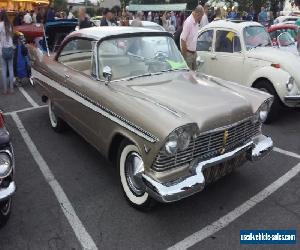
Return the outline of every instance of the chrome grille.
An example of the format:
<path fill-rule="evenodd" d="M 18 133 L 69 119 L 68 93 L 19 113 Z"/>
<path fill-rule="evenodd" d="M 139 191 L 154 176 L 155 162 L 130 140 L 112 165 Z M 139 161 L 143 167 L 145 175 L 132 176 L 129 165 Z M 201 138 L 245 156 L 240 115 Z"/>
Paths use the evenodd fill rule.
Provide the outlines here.
<path fill-rule="evenodd" d="M 159 153 L 152 167 L 154 169 L 157 171 L 161 171 L 191 163 L 194 159 L 207 160 L 211 158 L 215 157 L 223 153 L 234 150 L 238 147 L 243 145 L 251 140 L 255 136 L 260 133 L 260 123 L 253 124 L 250 118 L 239 123 L 226 127 L 206 132 L 201 134 L 196 138 L 192 140 L 189 146 L 186 150 L 177 152 L 176 155 L 171 157 L 167 156 L 162 152 Z M 227 132 L 227 138 L 225 146 L 224 144 L 224 136 Z"/>

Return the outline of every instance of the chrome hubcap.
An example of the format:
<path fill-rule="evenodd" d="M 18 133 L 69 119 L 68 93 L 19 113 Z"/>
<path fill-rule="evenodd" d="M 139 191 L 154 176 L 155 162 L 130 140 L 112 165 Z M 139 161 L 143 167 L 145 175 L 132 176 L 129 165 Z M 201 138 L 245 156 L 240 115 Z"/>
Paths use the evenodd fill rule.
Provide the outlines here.
<path fill-rule="evenodd" d="M 128 185 L 132 192 L 137 196 L 141 196 L 145 193 L 142 189 L 139 175 L 144 169 L 144 165 L 143 161 L 140 156 L 136 153 L 132 152 L 127 156 L 125 164 L 125 174 Z"/>

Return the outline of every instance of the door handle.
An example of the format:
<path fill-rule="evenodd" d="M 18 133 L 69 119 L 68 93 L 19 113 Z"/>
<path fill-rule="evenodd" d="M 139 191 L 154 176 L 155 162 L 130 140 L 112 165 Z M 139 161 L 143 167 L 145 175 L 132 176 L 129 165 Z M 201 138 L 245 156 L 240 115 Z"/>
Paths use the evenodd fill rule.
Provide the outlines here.
<path fill-rule="evenodd" d="M 65 78 L 68 78 L 69 80 L 70 76 L 71 75 L 66 74 L 65 73 Z"/>

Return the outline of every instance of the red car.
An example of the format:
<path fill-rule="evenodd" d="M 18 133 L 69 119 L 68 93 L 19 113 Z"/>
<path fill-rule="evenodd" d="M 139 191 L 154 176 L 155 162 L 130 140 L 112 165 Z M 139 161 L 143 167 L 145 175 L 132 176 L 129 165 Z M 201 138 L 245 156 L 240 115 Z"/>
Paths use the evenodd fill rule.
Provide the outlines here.
<path fill-rule="evenodd" d="M 288 32 L 296 42 L 297 40 L 297 36 L 298 26 L 294 24 L 277 24 L 270 26 L 268 29 L 269 34 L 270 34 L 272 41 L 277 42 L 277 38 L 280 34 L 284 32 Z"/>

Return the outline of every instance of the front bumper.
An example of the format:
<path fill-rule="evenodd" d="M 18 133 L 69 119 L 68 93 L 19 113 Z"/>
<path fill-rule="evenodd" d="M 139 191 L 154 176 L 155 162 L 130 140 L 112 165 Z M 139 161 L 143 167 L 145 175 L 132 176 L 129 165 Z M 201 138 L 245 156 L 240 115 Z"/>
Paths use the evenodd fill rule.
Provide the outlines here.
<path fill-rule="evenodd" d="M 250 142 L 232 151 L 208 160 L 198 163 L 191 171 L 191 176 L 186 177 L 178 179 L 174 181 L 166 183 L 160 183 L 144 173 L 140 177 L 145 190 L 149 195 L 158 201 L 166 203 L 167 202 L 173 202 L 192 195 L 203 190 L 205 186 L 206 182 L 203 172 L 206 168 L 209 168 L 228 161 L 242 154 L 246 154 L 248 160 L 252 161 L 259 160 L 271 151 L 273 147 L 273 142 L 270 138 L 263 135 L 259 135 Z"/>
<path fill-rule="evenodd" d="M 8 199 L 15 193 L 16 189 L 16 185 L 14 181 L 14 176 L 15 168 L 14 170 L 15 165 L 14 154 L 13 148 L 11 144 L 7 144 L 9 145 L 5 146 L 5 149 L 1 149 L 0 152 L 4 152 L 4 153 L 8 154 L 11 160 L 12 165 L 12 169 L 10 173 L 6 176 L 1 179 L 0 180 L 0 202 Z"/>
<path fill-rule="evenodd" d="M 295 95 L 293 96 L 285 96 L 284 99 L 285 103 L 290 106 L 294 106 L 295 107 L 300 106 L 300 95 Z"/>

